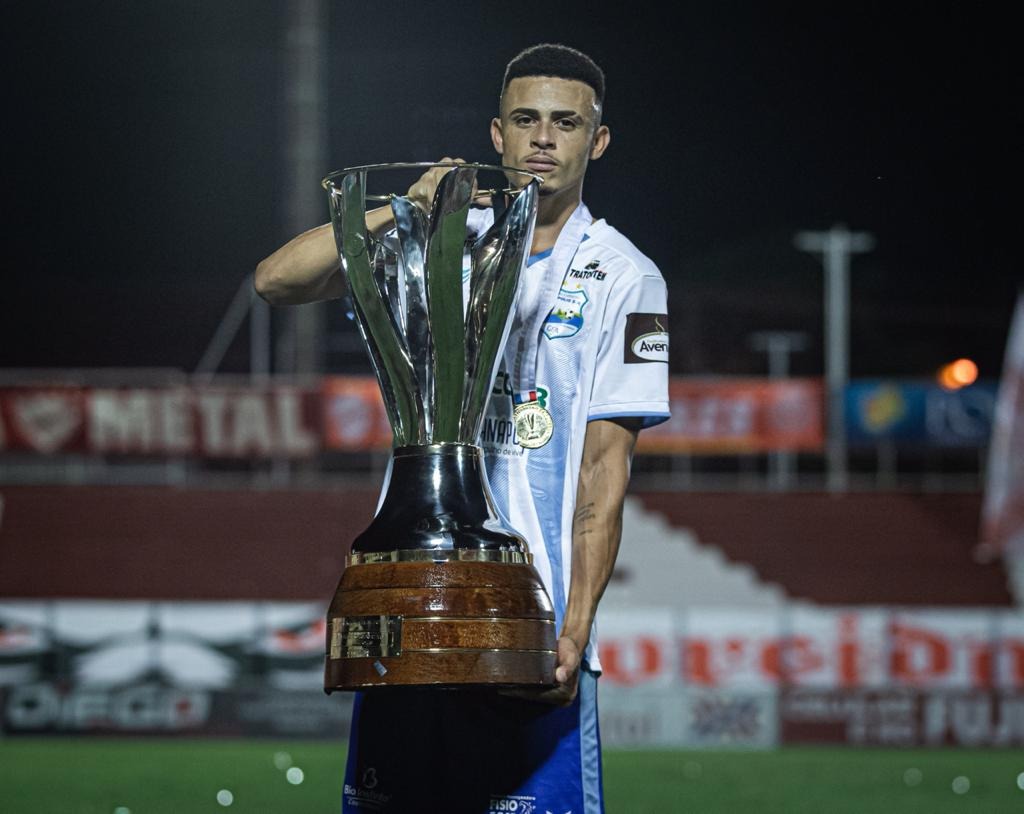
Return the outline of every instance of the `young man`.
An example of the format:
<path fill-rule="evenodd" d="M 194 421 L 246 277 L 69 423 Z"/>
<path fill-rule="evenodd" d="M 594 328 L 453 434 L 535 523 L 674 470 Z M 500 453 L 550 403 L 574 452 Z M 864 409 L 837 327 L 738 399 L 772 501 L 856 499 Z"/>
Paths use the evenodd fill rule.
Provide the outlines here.
<path fill-rule="evenodd" d="M 466 691 L 397 690 L 357 697 L 344 791 L 344 811 L 519 812 L 591 814 L 603 811 L 595 682 L 600 669 L 593 627 L 596 609 L 613 568 L 620 540 L 622 508 L 637 431 L 668 418 L 667 367 L 668 344 L 665 284 L 657 267 L 611 225 L 593 218 L 581 198 L 587 163 L 602 156 L 610 142 L 609 129 L 601 123 L 604 74 L 586 55 L 565 46 L 545 44 L 524 50 L 507 65 L 497 116 L 489 127 L 502 164 L 532 171 L 543 176 L 534 239 L 511 331 L 479 441 L 486 454 L 488 476 L 497 505 L 512 526 L 526 537 L 555 608 L 558 632 L 556 688 L 527 699 Z M 276 305 L 342 296 L 345 290 L 329 225 L 302 234 L 259 264 L 256 275 L 257 292 Z M 513 421 L 515 402 L 535 397 L 552 418 L 552 436 L 542 447 L 526 449 L 518 444 Z M 428 209 L 444 167 L 427 172 L 409 191 L 410 198 Z M 377 233 L 391 228 L 390 210 L 382 207 L 367 214 L 367 227 Z M 493 222 L 493 209 L 472 211 L 468 228 L 481 233 Z"/>

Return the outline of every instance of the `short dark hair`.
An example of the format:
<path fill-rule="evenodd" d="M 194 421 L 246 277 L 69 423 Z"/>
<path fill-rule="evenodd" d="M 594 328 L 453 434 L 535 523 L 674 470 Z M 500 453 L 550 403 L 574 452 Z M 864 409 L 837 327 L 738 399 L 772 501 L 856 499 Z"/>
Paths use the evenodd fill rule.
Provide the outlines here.
<path fill-rule="evenodd" d="M 547 76 L 584 82 L 593 89 L 600 114 L 603 109 L 605 89 L 605 78 L 602 69 L 587 55 L 576 49 L 558 43 L 542 43 L 525 49 L 510 61 L 506 68 L 499 103 L 499 110 L 501 99 L 511 80 L 521 77 Z"/>

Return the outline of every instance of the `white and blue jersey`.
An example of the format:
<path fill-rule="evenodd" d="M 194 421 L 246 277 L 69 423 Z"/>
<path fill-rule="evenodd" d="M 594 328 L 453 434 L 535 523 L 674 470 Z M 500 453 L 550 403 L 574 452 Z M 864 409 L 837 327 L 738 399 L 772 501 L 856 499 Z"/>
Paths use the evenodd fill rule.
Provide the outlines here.
<path fill-rule="evenodd" d="M 551 268 L 551 251 L 529 257 L 504 358 L 489 401 L 478 444 L 485 450 L 488 479 L 497 507 L 510 526 L 525 537 L 555 609 L 557 630 L 561 628 L 570 582 L 572 526 L 586 427 L 590 420 L 636 416 L 647 427 L 668 419 L 668 332 L 665 282 L 655 264 L 603 219 L 591 223 L 567 268 Z M 600 671 L 595 629 L 580 672 L 578 696 L 570 706 L 556 707 L 484 691 L 399 688 L 356 694 L 342 805 L 343 813 L 429 811 L 435 814 L 543 814 L 604 814 L 597 704 L 597 677 Z M 513 414 L 516 383 L 510 379 L 518 339 L 541 312 L 547 309 L 537 347 L 536 381 L 528 387 L 552 416 L 555 431 L 547 445 L 527 450 L 517 444 Z M 492 210 L 472 210 L 467 228 L 479 234 L 493 223 Z M 542 282 L 554 273 L 561 279 L 554 306 L 541 301 Z"/>
<path fill-rule="evenodd" d="M 488 478 L 497 506 L 512 528 L 525 535 L 537 569 L 551 596 L 560 630 L 570 583 L 572 525 L 587 422 L 604 418 L 637 417 L 648 427 L 668 419 L 668 334 L 666 286 L 656 265 L 602 218 L 589 226 L 568 268 L 550 269 L 551 251 L 532 256 L 524 270 L 517 312 L 478 440 L 485 452 Z M 555 431 L 549 443 L 537 449 L 525 449 L 517 443 L 513 419 L 515 383 L 510 380 L 518 332 L 532 322 L 537 308 L 550 308 L 539 338 L 535 388 L 541 403 L 552 416 Z M 542 281 L 549 274 L 558 274 L 562 280 L 554 307 L 538 301 Z M 480 233 L 493 222 L 492 209 L 472 210 L 468 227 Z M 600 670 L 595 629 L 585 658 L 596 672 Z"/>

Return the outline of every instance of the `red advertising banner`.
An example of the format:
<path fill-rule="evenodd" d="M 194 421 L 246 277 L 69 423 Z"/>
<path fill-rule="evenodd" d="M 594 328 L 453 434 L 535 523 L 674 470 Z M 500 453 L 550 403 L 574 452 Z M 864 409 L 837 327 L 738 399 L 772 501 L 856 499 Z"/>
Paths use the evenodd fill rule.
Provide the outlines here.
<path fill-rule="evenodd" d="M 310 457 L 324 449 L 353 452 L 389 448 L 393 437 L 375 378 L 364 376 L 334 376 L 307 387 L 275 381 L 265 387 L 185 384 L 153 387 L 56 385 L 0 387 L 0 452 L 26 452 L 46 455 L 70 453 L 108 455 L 208 457 L 213 458 Z M 823 442 L 822 391 L 819 380 L 790 379 L 779 381 L 763 379 L 710 380 L 677 378 L 670 381 L 671 419 L 641 434 L 637 452 L 719 454 L 781 450 L 820 451 Z"/>
<path fill-rule="evenodd" d="M 1012 610 L 926 608 L 914 611 L 872 606 L 861 608 L 793 608 L 780 612 L 719 608 L 691 608 L 682 617 L 666 609 L 601 611 L 599 653 L 606 683 L 627 686 L 670 686 L 674 684 L 740 691 L 795 687 L 835 690 L 876 688 L 938 691 L 1001 690 L 1024 691 L 1024 616 Z"/>
<path fill-rule="evenodd" d="M 639 453 L 727 453 L 782 450 L 821 451 L 823 444 L 823 401 L 821 381 L 814 379 L 792 379 L 773 381 L 765 379 L 709 380 L 675 378 L 670 382 L 671 418 L 662 424 L 641 433 L 637 449 Z M 332 449 L 357 450 L 387 446 L 391 441 L 391 434 L 375 379 L 355 377 L 331 377 L 324 381 L 325 446 Z"/>
<path fill-rule="evenodd" d="M 786 450 L 816 452 L 823 448 L 823 392 L 820 380 L 814 379 L 691 379 L 675 378 L 670 381 L 670 420 L 641 433 L 637 447 L 637 452 L 668 453 L 721 454 Z"/>
<path fill-rule="evenodd" d="M 134 387 L 107 388 L 70 386 L 0 388 L 0 452 L 25 452 L 43 454 L 81 453 L 99 455 L 172 456 L 223 458 L 246 458 L 280 456 L 302 458 L 316 454 L 321 448 L 319 394 L 315 389 L 275 384 L 266 388 L 214 386 Z"/>
<path fill-rule="evenodd" d="M 359 451 L 377 448 L 388 448 L 392 442 L 392 434 L 376 379 L 372 377 L 335 377 L 324 378 L 322 385 L 324 441 L 325 448 L 347 451 Z"/>

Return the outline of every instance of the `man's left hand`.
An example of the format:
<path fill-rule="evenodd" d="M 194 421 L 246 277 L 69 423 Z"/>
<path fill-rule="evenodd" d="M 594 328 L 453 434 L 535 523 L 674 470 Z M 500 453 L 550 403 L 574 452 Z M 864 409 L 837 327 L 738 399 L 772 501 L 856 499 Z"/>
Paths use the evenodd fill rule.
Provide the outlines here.
<path fill-rule="evenodd" d="M 577 693 L 578 685 L 579 670 L 582 658 L 582 652 L 574 639 L 563 634 L 557 641 L 557 660 L 555 674 L 557 686 L 549 692 L 554 694 L 552 703 L 570 704 L 574 700 Z"/>
<path fill-rule="evenodd" d="M 557 641 L 556 666 L 555 673 L 556 685 L 550 689 L 540 690 L 504 690 L 502 694 L 509 695 L 561 706 L 566 706 L 572 703 L 577 695 L 579 671 L 582 658 L 582 653 L 575 640 L 563 634 Z"/>

